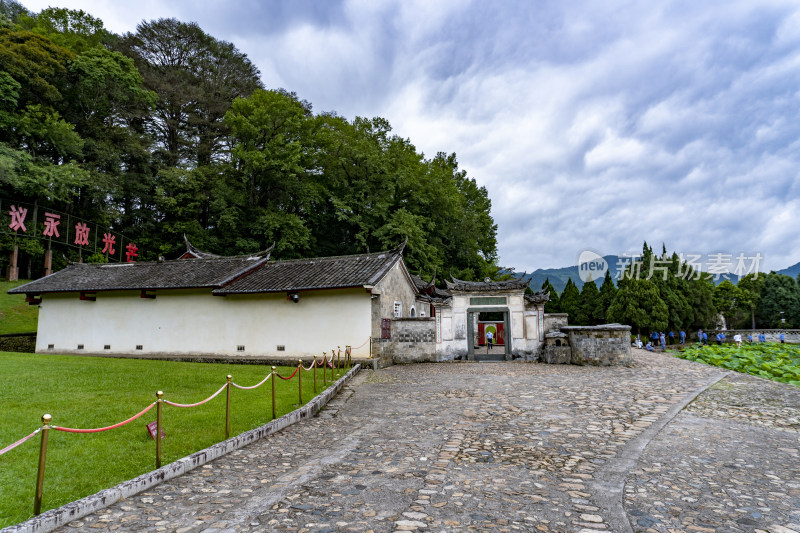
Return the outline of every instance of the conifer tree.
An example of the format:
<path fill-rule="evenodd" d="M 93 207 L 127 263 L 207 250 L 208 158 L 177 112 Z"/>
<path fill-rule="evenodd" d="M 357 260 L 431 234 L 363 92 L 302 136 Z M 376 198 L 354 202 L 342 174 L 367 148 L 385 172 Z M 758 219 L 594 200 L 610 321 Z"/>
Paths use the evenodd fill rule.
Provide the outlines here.
<path fill-rule="evenodd" d="M 584 284 L 580 294 L 580 302 L 578 316 L 574 323 L 578 325 L 598 325 L 604 321 L 605 314 L 602 309 L 601 305 L 600 294 L 596 284 L 590 277 Z"/>
<path fill-rule="evenodd" d="M 610 270 L 607 270 L 602 284 L 599 290 L 599 307 L 600 319 L 603 323 L 607 321 L 607 313 L 616 295 L 618 289 L 615 285 L 611 276 Z"/>
<path fill-rule="evenodd" d="M 544 310 L 545 313 L 559 313 L 561 308 L 559 302 L 559 295 L 553 286 L 549 281 L 549 278 L 546 278 L 545 282 L 542 284 L 541 289 L 543 291 L 549 293 L 549 301 L 545 303 Z"/>
<path fill-rule="evenodd" d="M 580 319 L 580 291 L 571 279 L 570 277 L 560 297 L 559 302 L 562 313 L 567 313 L 569 316 L 568 320 L 572 322 L 572 321 Z"/>

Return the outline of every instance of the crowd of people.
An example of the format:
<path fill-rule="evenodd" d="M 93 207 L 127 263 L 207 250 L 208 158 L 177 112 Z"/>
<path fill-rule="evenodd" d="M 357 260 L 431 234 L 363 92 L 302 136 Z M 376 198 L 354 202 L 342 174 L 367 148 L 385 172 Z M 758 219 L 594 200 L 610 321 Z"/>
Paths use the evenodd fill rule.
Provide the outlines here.
<path fill-rule="evenodd" d="M 674 331 L 670 331 L 666 334 L 663 332 L 654 331 L 650 334 L 648 342 L 644 346 L 638 334 L 634 342 L 635 346 L 639 348 L 643 348 L 649 351 L 655 351 L 658 346 L 662 351 L 666 351 L 666 346 L 671 345 L 676 343 Z M 703 345 L 708 345 L 708 333 L 700 329 L 697 334 L 698 342 Z M 718 332 L 715 337 L 717 344 L 721 346 L 725 343 L 727 336 L 722 332 Z M 741 334 L 737 333 L 733 337 L 733 341 L 737 347 L 741 347 L 743 343 L 743 339 Z M 678 334 L 678 344 L 685 345 L 686 339 L 686 335 L 685 331 L 681 329 Z M 758 343 L 766 343 L 766 337 L 764 333 L 758 333 L 757 337 Z M 752 334 L 747 334 L 747 341 L 750 345 L 754 343 L 754 338 Z M 782 331 L 779 335 L 779 339 L 781 343 L 785 343 L 785 336 Z"/>

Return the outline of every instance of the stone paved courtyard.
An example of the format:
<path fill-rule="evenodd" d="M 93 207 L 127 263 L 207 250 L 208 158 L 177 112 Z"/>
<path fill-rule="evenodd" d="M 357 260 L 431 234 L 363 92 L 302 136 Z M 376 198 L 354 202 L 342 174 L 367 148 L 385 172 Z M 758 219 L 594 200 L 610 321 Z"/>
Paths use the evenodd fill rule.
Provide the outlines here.
<path fill-rule="evenodd" d="M 320 415 L 65 527 L 59 531 L 81 530 L 193 532 L 280 531 L 308 532 L 481 531 L 540 531 L 549 532 L 630 531 L 686 532 L 737 531 L 800 532 L 800 389 L 657 354 L 634 350 L 634 368 L 598 368 L 522 363 L 460 363 L 396 366 L 376 371 L 363 371 Z"/>

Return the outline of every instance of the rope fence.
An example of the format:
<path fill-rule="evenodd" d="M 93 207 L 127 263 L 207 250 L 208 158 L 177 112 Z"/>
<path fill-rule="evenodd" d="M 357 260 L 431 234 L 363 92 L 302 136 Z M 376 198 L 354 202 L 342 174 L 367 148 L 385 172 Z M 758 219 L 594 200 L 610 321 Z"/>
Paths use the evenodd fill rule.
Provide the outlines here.
<path fill-rule="evenodd" d="M 280 375 L 274 365 L 264 379 L 252 386 L 244 386 L 234 383 L 231 375 L 226 375 L 226 383 L 210 396 L 196 403 L 185 404 L 164 400 L 162 390 L 156 393 L 157 400 L 129 418 L 112 425 L 96 428 L 70 428 L 53 425 L 51 414 L 46 414 L 41 417 L 42 425 L 33 432 L 0 450 L 0 456 L 20 446 L 40 433 L 41 438 L 34 507 L 34 515 L 40 515 L 43 492 L 43 486 L 49 431 L 52 430 L 69 433 L 86 434 L 104 432 L 122 427 L 138 419 L 155 407 L 157 412 L 154 438 L 156 442 L 156 469 L 161 467 L 162 441 L 165 437 L 162 421 L 162 408 L 164 404 L 179 408 L 190 408 L 197 407 L 209 402 L 226 390 L 225 440 L 230 439 L 231 397 L 231 389 L 252 390 L 262 386 L 274 376 L 288 382 L 298 375 L 298 403 L 303 406 L 302 377 L 299 371 L 313 372 L 313 392 L 317 395 L 317 368 L 322 368 L 323 376 L 323 386 L 327 387 L 329 368 L 331 384 L 334 380 L 334 370 L 338 377 L 342 369 L 348 371 L 352 366 L 352 346 L 346 345 L 344 352 L 344 363 L 342 364 L 342 351 L 340 347 L 336 350 L 332 350 L 329 357 L 325 351 L 320 359 L 315 355 L 311 364 L 306 368 L 300 359 L 293 373 L 287 377 Z M 276 419 L 276 380 L 272 378 L 272 419 Z"/>

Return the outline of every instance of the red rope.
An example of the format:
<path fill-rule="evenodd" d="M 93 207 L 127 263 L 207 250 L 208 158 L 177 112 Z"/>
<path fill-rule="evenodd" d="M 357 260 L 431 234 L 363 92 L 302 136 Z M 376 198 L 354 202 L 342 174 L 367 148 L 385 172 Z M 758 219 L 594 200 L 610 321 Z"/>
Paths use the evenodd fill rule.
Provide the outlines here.
<path fill-rule="evenodd" d="M 37 434 L 42 429 L 40 428 L 35 430 L 35 431 L 10 445 L 0 450 L 0 456 L 7 452 L 13 449 L 22 444 Z"/>
<path fill-rule="evenodd" d="M 181 404 L 168 401 L 164 400 L 164 404 L 165 403 L 172 406 L 183 408 L 188 408 L 198 406 L 208 402 L 214 398 L 227 388 L 227 382 L 219 390 L 209 397 L 199 402 L 191 404 Z"/>
<path fill-rule="evenodd" d="M 299 367 L 297 368 L 295 368 L 295 370 L 293 374 L 292 375 L 288 377 L 284 377 L 280 375 L 280 374 L 276 372 L 276 375 L 280 378 L 284 380 L 291 380 L 297 373 L 299 369 Z"/>
<path fill-rule="evenodd" d="M 252 390 L 260 386 L 270 379 L 273 373 L 269 373 L 262 381 L 253 386 L 242 386 L 235 383 L 232 383 L 233 386 L 239 389 L 244 390 Z"/>
<path fill-rule="evenodd" d="M 117 428 L 127 424 L 137 419 L 146 413 L 155 406 L 157 402 L 154 402 L 137 414 L 130 418 L 122 422 L 110 426 L 90 429 L 83 429 L 67 428 L 55 426 L 51 426 L 52 429 L 59 431 L 74 433 L 92 433 L 105 431 Z"/>

